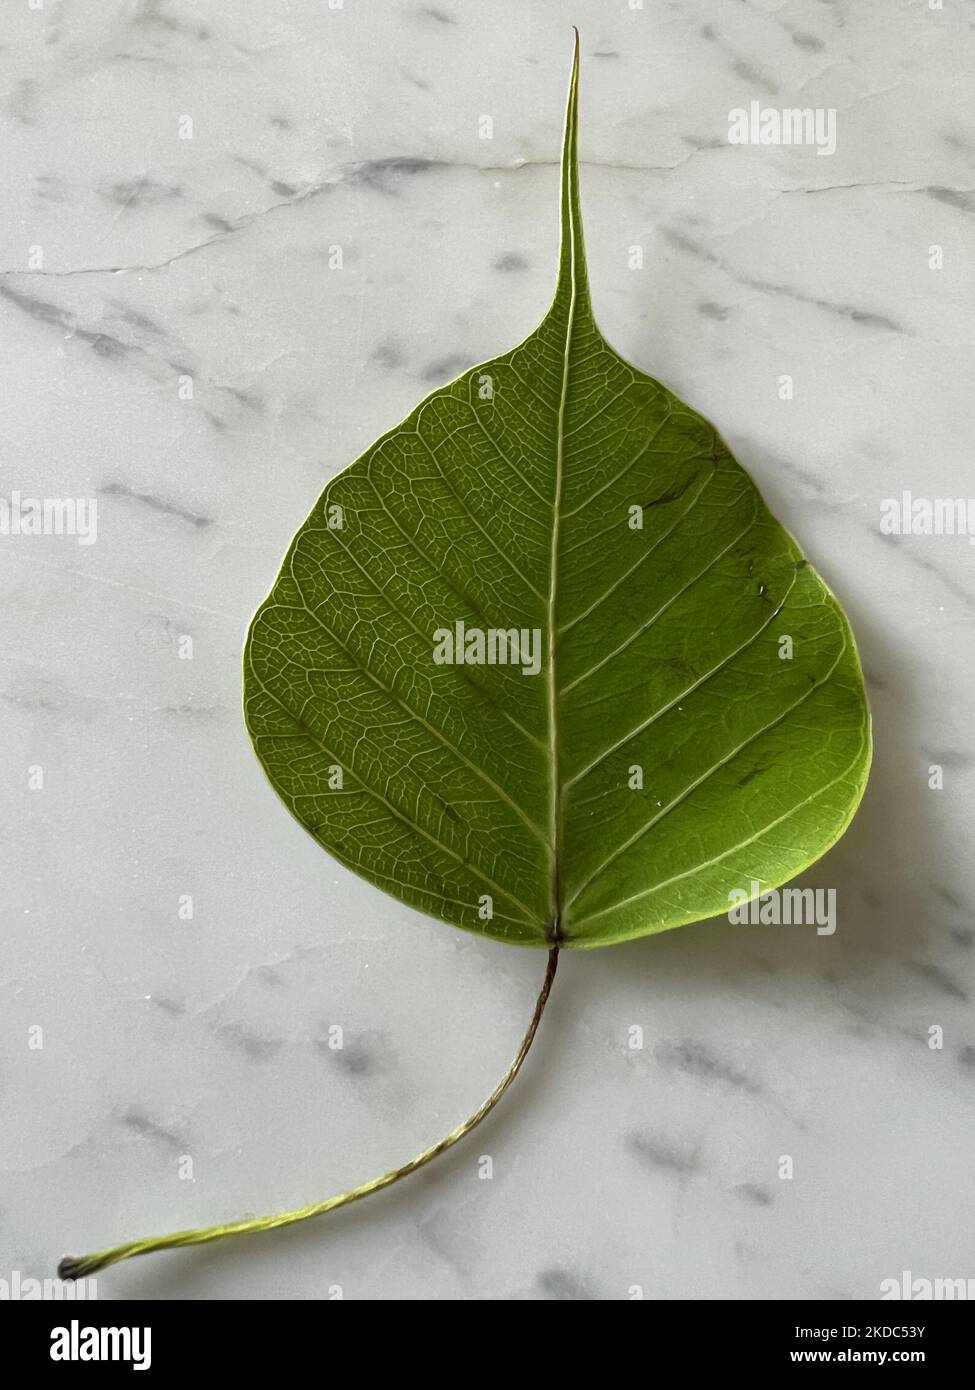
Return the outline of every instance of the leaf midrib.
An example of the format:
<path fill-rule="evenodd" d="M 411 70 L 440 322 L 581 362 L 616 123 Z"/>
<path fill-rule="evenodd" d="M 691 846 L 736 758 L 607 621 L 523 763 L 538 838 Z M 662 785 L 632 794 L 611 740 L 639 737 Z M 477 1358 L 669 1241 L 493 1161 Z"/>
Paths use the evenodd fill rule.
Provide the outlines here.
<path fill-rule="evenodd" d="M 549 658 L 547 672 L 548 686 L 550 783 L 552 850 L 552 916 L 547 928 L 551 939 L 557 943 L 560 936 L 562 896 L 562 804 L 563 790 L 560 775 L 560 734 L 558 714 L 559 693 L 556 672 L 556 648 L 557 638 L 556 611 L 558 580 L 558 550 L 561 526 L 561 508 L 565 438 L 564 421 L 570 371 L 570 357 L 576 304 L 575 255 L 573 245 L 570 254 L 571 293 L 566 331 L 560 399 L 557 420 L 556 462 L 552 512 L 553 518 L 551 541 L 548 610 L 547 614 Z M 570 213 L 570 247 L 572 242 Z"/>
<path fill-rule="evenodd" d="M 558 567 L 566 432 L 565 419 L 571 368 L 571 355 L 578 300 L 578 285 L 580 270 L 584 275 L 584 254 L 580 222 L 581 212 L 578 195 L 577 132 L 577 110 L 579 47 L 577 31 L 574 61 L 567 108 L 562 164 L 562 240 L 559 281 L 553 309 L 557 307 L 563 282 L 562 270 L 568 269 L 569 297 L 566 322 L 558 412 L 552 518 L 547 626 L 549 660 L 547 668 L 548 690 L 551 823 L 552 847 L 552 903 L 547 935 L 556 945 L 560 941 L 563 891 L 562 853 L 563 789 L 560 773 L 559 691 L 556 672 Z"/>

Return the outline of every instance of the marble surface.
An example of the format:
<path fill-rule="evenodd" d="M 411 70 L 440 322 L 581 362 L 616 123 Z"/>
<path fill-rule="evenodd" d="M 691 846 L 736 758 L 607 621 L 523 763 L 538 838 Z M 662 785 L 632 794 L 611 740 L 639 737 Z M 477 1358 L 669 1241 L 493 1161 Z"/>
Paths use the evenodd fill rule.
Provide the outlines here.
<path fill-rule="evenodd" d="M 612 3 L 313 0 L 26 2 L 6 7 L 0 62 L 5 197 L 0 219 L 2 494 L 98 499 L 97 542 L 66 536 L 0 536 L 3 947 L 0 963 L 0 1275 L 50 1276 L 59 1258 L 130 1237 L 302 1204 L 384 1171 L 444 1133 L 490 1091 L 521 1038 L 545 966 L 542 955 L 482 941 L 418 916 L 339 868 L 288 818 L 252 757 L 239 712 L 241 639 L 295 528 L 326 480 L 438 383 L 520 339 L 544 312 L 554 279 L 558 147 L 573 21 L 582 27 L 582 187 L 595 306 L 609 341 L 712 418 L 848 608 L 868 672 L 877 744 L 871 785 L 852 830 L 804 881 L 838 890 L 837 934 L 713 921 L 616 949 L 566 956 L 524 1077 L 474 1140 L 399 1188 L 317 1226 L 121 1266 L 99 1277 L 101 1298 L 311 1298 L 464 1299 L 876 1298 L 885 1277 L 975 1277 L 975 1017 L 975 732 L 975 552 L 964 536 L 881 535 L 883 498 L 967 496 L 973 483 L 975 27 L 969 5 L 896 0 Z M 728 111 L 750 104 L 836 110 L 837 149 L 729 144 Z"/>

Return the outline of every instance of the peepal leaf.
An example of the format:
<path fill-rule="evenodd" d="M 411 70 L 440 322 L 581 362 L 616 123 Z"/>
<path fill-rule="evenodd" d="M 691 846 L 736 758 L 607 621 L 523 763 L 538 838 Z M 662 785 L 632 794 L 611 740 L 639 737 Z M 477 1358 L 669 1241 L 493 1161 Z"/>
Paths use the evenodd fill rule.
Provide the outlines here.
<path fill-rule="evenodd" d="M 560 266 L 554 304 L 523 344 L 436 391 L 330 484 L 295 537 L 269 597 L 255 616 L 245 650 L 245 718 L 267 776 L 296 817 L 340 861 L 405 902 L 444 920 L 509 942 L 549 948 L 545 975 L 530 1023 L 505 1075 L 473 1114 L 415 1157 L 369 1182 L 295 1210 L 135 1240 L 60 1262 L 61 1278 L 80 1278 L 135 1256 L 263 1232 L 316 1218 L 386 1189 L 448 1152 L 488 1116 L 517 1077 L 535 1037 L 563 947 L 603 945 L 727 911 L 730 893 L 779 885 L 812 862 L 841 834 L 860 800 L 869 764 L 869 721 L 853 638 L 839 606 L 708 423 L 661 385 L 624 362 L 601 337 L 592 315 L 580 222 L 577 156 L 578 36 L 562 157 Z"/>
<path fill-rule="evenodd" d="M 710 424 L 664 386 L 621 359 L 600 334 L 593 315 L 583 246 L 577 152 L 578 52 L 571 81 L 561 173 L 561 249 L 555 300 L 540 325 L 520 345 L 439 389 L 328 484 L 294 541 L 250 632 L 245 655 L 245 715 L 254 746 L 272 784 L 296 817 L 338 860 L 406 903 L 455 925 L 526 946 L 594 947 L 727 912 L 731 892 L 774 888 L 806 868 L 842 834 L 862 797 L 870 759 L 869 718 L 853 636 L 837 602 Z"/>

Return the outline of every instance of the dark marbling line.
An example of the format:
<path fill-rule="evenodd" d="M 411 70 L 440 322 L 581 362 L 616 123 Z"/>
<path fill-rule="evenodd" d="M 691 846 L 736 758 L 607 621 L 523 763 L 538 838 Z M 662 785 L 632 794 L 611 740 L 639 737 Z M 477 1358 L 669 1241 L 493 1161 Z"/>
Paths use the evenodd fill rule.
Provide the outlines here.
<path fill-rule="evenodd" d="M 913 332 L 904 325 L 884 315 L 847 303 L 833 301 L 808 294 L 789 285 L 763 280 L 738 272 L 719 256 L 675 229 L 663 226 L 659 229 L 663 237 L 673 246 L 721 270 L 736 282 L 763 293 L 778 295 L 806 304 L 865 327 L 881 328 L 907 336 L 914 336 Z"/>
<path fill-rule="evenodd" d="M 627 1138 L 627 1148 L 646 1165 L 658 1170 L 672 1171 L 682 1175 L 688 1175 L 699 1171 L 700 1165 L 697 1154 L 688 1149 L 644 1133 L 632 1133 Z"/>
<path fill-rule="evenodd" d="M 655 1051 L 655 1057 L 662 1063 L 686 1074 L 704 1079 L 719 1081 L 755 1094 L 761 1093 L 762 1088 L 757 1081 L 718 1057 L 705 1043 L 693 1040 L 683 1040 L 679 1042 L 660 1044 Z"/>
<path fill-rule="evenodd" d="M 198 528 L 204 528 L 216 524 L 216 519 L 198 514 L 151 494 L 139 491 L 121 483 L 104 484 L 98 491 L 99 495 L 119 497 L 140 502 L 146 506 L 161 513 L 186 522 Z"/>

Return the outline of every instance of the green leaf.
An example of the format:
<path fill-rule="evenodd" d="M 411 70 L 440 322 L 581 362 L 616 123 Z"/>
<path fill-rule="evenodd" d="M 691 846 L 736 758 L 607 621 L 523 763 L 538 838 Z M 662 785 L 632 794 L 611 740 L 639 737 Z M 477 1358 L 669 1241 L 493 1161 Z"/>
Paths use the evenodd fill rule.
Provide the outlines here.
<path fill-rule="evenodd" d="M 562 158 L 560 263 L 553 307 L 525 342 L 436 391 L 329 484 L 295 537 L 273 588 L 253 620 L 244 655 L 245 718 L 266 775 L 297 819 L 341 862 L 407 904 L 452 924 L 523 945 L 596 947 L 727 912 L 730 894 L 775 888 L 807 867 L 841 836 L 862 797 L 870 760 L 869 718 L 854 640 L 840 607 L 709 423 L 659 383 L 622 360 L 601 336 L 592 313 L 583 246 L 577 161 L 577 42 Z M 496 660 L 446 665 L 457 653 L 479 656 Z"/>

